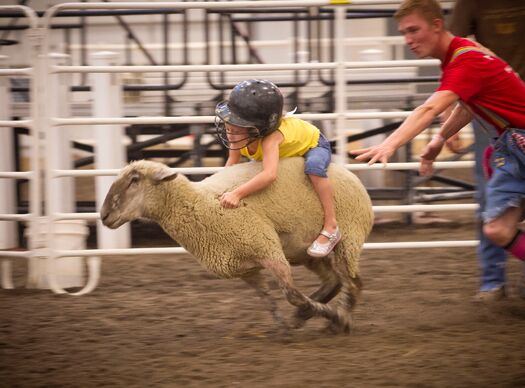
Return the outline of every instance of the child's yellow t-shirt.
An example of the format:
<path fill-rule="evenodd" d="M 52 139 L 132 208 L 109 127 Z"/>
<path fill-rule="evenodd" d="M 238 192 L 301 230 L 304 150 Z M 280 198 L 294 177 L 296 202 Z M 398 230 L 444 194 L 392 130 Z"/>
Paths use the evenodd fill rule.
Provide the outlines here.
<path fill-rule="evenodd" d="M 284 138 L 279 147 L 279 157 L 282 158 L 297 156 L 303 156 L 308 150 L 317 146 L 319 141 L 320 133 L 319 129 L 313 125 L 303 120 L 292 117 L 288 117 L 281 120 L 278 130 L 282 133 Z M 241 155 L 253 160 L 262 161 L 263 159 L 263 155 L 261 142 L 260 140 L 255 154 L 250 154 L 247 147 L 242 148 L 240 151 Z"/>

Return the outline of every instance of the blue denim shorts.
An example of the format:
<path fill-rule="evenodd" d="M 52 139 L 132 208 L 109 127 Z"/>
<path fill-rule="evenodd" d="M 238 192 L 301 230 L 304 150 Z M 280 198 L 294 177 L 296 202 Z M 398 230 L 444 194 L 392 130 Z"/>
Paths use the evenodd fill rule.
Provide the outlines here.
<path fill-rule="evenodd" d="M 491 158 L 491 164 L 493 168 L 493 174 L 489 180 L 486 189 L 486 207 L 482 217 L 485 223 L 489 222 L 503 214 L 503 212 L 512 207 L 520 207 L 525 198 L 525 129 L 509 128 L 498 138 L 494 144 L 494 151 Z"/>
<path fill-rule="evenodd" d="M 329 141 L 325 138 L 323 134 L 320 135 L 317 147 L 312 148 L 304 154 L 305 162 L 305 166 L 304 170 L 305 174 L 309 175 L 313 175 L 323 177 L 327 177 L 327 170 L 330 163 L 332 154 L 331 147 Z"/>

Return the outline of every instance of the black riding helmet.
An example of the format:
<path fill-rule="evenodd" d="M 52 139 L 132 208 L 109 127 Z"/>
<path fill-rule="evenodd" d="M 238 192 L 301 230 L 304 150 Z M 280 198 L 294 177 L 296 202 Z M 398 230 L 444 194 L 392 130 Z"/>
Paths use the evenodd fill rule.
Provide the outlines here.
<path fill-rule="evenodd" d="M 235 86 L 230 94 L 229 99 L 218 104 L 215 111 L 216 115 L 216 129 L 220 140 L 228 149 L 233 149 L 227 138 L 226 130 L 224 124 L 226 122 L 239 127 L 250 128 L 248 138 L 252 142 L 259 138 L 266 136 L 278 128 L 282 117 L 283 107 L 283 97 L 278 87 L 271 82 L 266 80 L 251 79 L 241 82 Z"/>

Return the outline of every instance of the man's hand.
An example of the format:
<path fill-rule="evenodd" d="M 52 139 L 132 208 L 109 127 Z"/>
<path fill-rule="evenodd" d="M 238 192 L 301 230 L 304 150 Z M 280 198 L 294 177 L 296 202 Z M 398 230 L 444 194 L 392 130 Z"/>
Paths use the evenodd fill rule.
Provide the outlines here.
<path fill-rule="evenodd" d="M 419 170 L 419 174 L 422 176 L 431 176 L 433 173 L 433 164 L 434 160 L 425 159 L 421 159 Z"/>
<path fill-rule="evenodd" d="M 350 151 L 351 155 L 359 155 L 354 158 L 358 161 L 367 161 L 368 159 L 368 164 L 371 165 L 378 161 L 386 165 L 388 159 L 392 156 L 395 151 L 395 148 L 383 143 L 372 147 Z"/>
<path fill-rule="evenodd" d="M 441 151 L 446 140 L 440 135 L 436 134 L 424 149 L 420 156 L 421 158 L 421 163 L 419 171 L 421 175 L 426 176 L 432 175 L 433 171 L 433 163 L 434 161 Z"/>
<path fill-rule="evenodd" d="M 220 200 L 220 204 L 225 208 L 235 208 L 239 206 L 241 198 L 234 192 L 226 192 L 221 196 Z"/>
<path fill-rule="evenodd" d="M 456 154 L 461 154 L 465 152 L 465 148 L 462 145 L 462 141 L 459 133 L 454 134 L 454 135 L 447 139 L 445 144 L 448 149 L 452 152 Z"/>

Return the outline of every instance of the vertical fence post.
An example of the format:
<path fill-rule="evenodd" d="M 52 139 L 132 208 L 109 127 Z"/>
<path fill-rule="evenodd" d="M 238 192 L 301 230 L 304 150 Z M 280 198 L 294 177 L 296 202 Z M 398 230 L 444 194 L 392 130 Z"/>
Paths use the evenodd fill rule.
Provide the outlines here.
<path fill-rule="evenodd" d="M 14 144 L 13 132 L 12 128 L 2 127 L 0 130 L 0 171 L 10 172 L 15 170 L 13 143 Z M 0 179 L 0 195 L 2 199 L 0 201 L 0 214 L 17 214 L 16 206 L 15 183 L 15 179 Z M 0 249 L 8 249 L 18 247 L 18 239 L 16 225 L 16 221 L 0 221 Z M 10 105 L 9 81 L 7 77 L 0 77 L 0 120 L 10 120 Z M 2 55 L 0 58 L 0 68 L 5 68 L 7 57 Z"/>
<path fill-rule="evenodd" d="M 122 125 L 95 125 L 94 129 L 96 142 L 95 163 L 97 169 L 109 169 L 122 168 L 126 162 L 126 149 L 123 143 L 124 137 L 124 129 Z M 122 87 L 119 74 L 113 73 L 93 73 L 92 77 L 93 103 L 93 117 L 123 117 L 122 100 Z M 116 230 L 111 230 L 103 226 L 100 219 L 97 223 L 98 248 L 130 248 L 130 228 L 128 223 Z M 96 201 L 97 211 L 101 207 L 104 199 L 115 177 L 103 177 L 96 177 Z M 115 65 L 117 53 L 107 52 L 98 52 L 91 55 L 92 65 L 97 66 Z"/>
<path fill-rule="evenodd" d="M 42 46 L 45 35 L 45 30 L 38 28 L 32 28 L 27 33 L 29 45 L 30 60 L 33 65 L 30 87 L 30 104 L 32 123 L 29 133 L 30 144 L 30 169 L 33 173 L 29 182 L 29 212 L 31 216 L 26 228 L 27 244 L 31 254 L 28 261 L 28 272 L 26 288 L 38 288 L 45 281 L 47 273 L 45 263 L 42 259 L 45 255 L 45 242 L 42 237 L 45 230 L 42 208 L 43 197 L 42 188 L 42 170 L 41 149 L 47 125 L 47 119 L 45 112 L 46 97 L 45 92 L 46 73 L 45 62 L 42 52 Z"/>
<path fill-rule="evenodd" d="M 71 139 L 70 132 L 68 127 L 61 127 L 51 126 L 46 137 L 47 155 L 48 158 L 47 162 L 49 170 L 60 169 L 73 169 Z M 74 178 L 68 177 L 54 178 L 51 176 L 52 181 L 46 187 L 46 208 L 48 216 L 58 212 L 64 212 L 69 213 L 75 211 L 74 186 Z M 48 97 L 47 104 L 50 117 L 57 117 L 66 118 L 71 116 L 70 74 L 59 74 L 55 73 L 50 75 L 51 86 L 47 89 Z M 48 59 L 51 65 L 65 65 L 70 55 L 57 53 L 50 53 Z"/>
<path fill-rule="evenodd" d="M 83 286 L 84 280 L 84 266 L 82 257 L 68 257 L 56 258 L 55 251 L 59 249 L 85 249 L 87 229 L 85 220 L 55 220 L 55 214 L 62 212 L 70 213 L 75 211 L 75 189 L 73 177 L 54 178 L 54 170 L 61 169 L 73 169 L 71 137 L 71 128 L 50 125 L 45 138 L 46 161 L 46 186 L 46 212 L 49 222 L 47 233 L 48 260 L 47 267 L 48 275 L 40 288 L 53 288 L 55 282 L 60 288 L 77 287 Z M 47 91 L 47 115 L 51 118 L 55 117 L 66 118 L 71 116 L 71 94 L 70 90 L 71 74 L 50 73 Z M 69 55 L 58 53 L 49 53 L 47 59 L 49 66 L 67 64 Z"/>
<path fill-rule="evenodd" d="M 346 6 L 335 6 L 335 60 L 337 64 L 335 75 L 335 109 L 337 114 L 336 125 L 337 163 L 343 164 L 347 164 L 347 145 L 345 129 L 346 120 L 344 116 L 346 109 L 346 91 L 345 60 L 345 49 L 344 44 L 345 38 Z"/>
<path fill-rule="evenodd" d="M 367 188 L 378 188 L 386 186 L 385 177 L 385 170 L 375 170 L 373 171 L 368 171 L 361 175 L 360 176 L 361 180 Z M 382 50 L 374 49 L 368 49 L 364 50 L 361 50 L 359 54 L 361 61 L 382 61 L 384 52 Z M 386 134 L 380 134 L 366 138 L 362 140 L 362 147 L 370 147 L 381 143 L 386 138 Z M 368 119 L 362 121 L 361 127 L 363 131 L 371 130 L 383 126 L 383 120 L 379 119 Z M 379 109 L 366 109 L 365 112 L 379 112 Z"/>
<path fill-rule="evenodd" d="M 0 130 L 0 171 L 14 171 L 15 165 L 14 160 L 13 143 L 13 132 L 12 128 L 2 127 Z M 15 183 L 14 179 L 0 179 L 0 196 L 2 199 L 0 202 L 0 214 L 16 214 L 16 206 Z M 0 221 L 0 249 L 9 249 L 18 247 L 18 237 L 17 233 L 16 222 L 12 221 Z M 10 120 L 9 81 L 7 77 L 0 77 L 0 120 Z M 2 288 L 14 288 L 11 275 L 11 262 L 8 258 L 1 262 L 0 272 L 2 276 L 1 283 Z M 0 54 L 0 68 L 6 67 L 7 57 Z"/>

